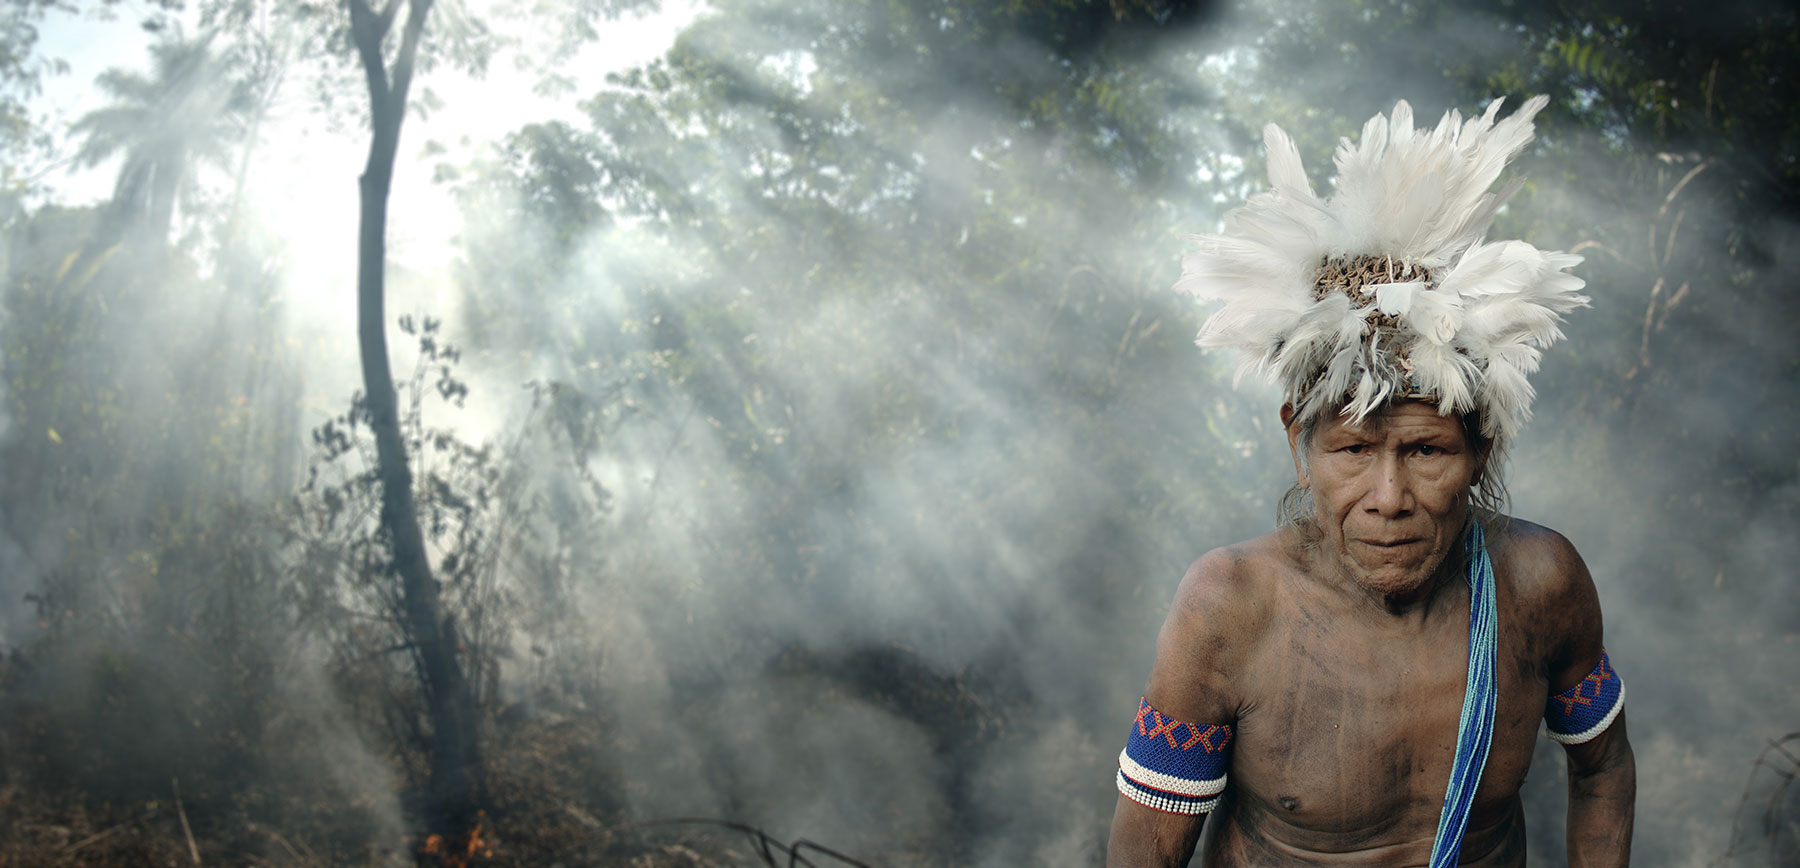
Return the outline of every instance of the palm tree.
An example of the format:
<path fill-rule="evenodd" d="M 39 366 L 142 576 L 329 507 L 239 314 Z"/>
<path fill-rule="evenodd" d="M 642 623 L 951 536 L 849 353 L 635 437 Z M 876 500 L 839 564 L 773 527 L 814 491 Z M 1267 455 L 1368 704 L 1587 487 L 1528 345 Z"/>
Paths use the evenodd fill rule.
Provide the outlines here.
<path fill-rule="evenodd" d="M 187 202 L 196 190 L 193 169 L 201 163 L 223 166 L 228 160 L 230 143 L 240 135 L 239 119 L 246 102 L 244 91 L 227 77 L 225 66 L 211 51 L 211 35 L 188 41 L 178 29 L 150 47 L 154 70 L 149 78 L 132 70 L 113 68 L 98 76 L 95 83 L 116 102 L 83 115 L 71 129 L 85 140 L 74 158 L 78 165 L 89 168 L 118 154 L 124 155 L 112 198 L 117 231 L 140 226 L 154 239 L 167 240 L 178 201 Z"/>

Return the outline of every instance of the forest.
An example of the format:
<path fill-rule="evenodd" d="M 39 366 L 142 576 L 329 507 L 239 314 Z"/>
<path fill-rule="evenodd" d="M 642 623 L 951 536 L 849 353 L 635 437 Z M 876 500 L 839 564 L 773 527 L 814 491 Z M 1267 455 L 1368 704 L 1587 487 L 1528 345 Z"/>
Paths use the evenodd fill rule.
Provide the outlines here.
<path fill-rule="evenodd" d="M 1266 183 L 1261 128 L 1281 123 L 1323 190 L 1334 143 L 1404 98 L 1423 120 L 1547 94 L 1536 141 L 1510 171 L 1526 180 L 1492 234 L 1580 254 L 1592 308 L 1573 312 L 1534 380 L 1539 398 L 1505 470 L 1513 513 L 1558 529 L 1581 549 L 1604 602 L 1608 651 L 1630 685 L 1639 865 L 1800 865 L 1800 573 L 1800 24 L 1790 3 L 1680 0 L 1273 0 L 9 0 L 0 11 L 0 835 L 0 866 L 1052 866 L 1100 864 L 1115 798 L 1113 770 L 1177 580 L 1198 554 L 1269 530 L 1293 473 L 1275 391 L 1192 344 L 1206 309 L 1170 291 L 1189 241 Z M 1523 794 L 1532 863 L 1561 864 L 1567 777 L 1561 750 L 1541 739 Z M 56 106 L 72 22 L 134 35 L 91 83 L 94 108 Z M 668 37 L 622 62 L 616 33 L 664 21 Z M 76 193 L 83 172 L 110 192 Z"/>

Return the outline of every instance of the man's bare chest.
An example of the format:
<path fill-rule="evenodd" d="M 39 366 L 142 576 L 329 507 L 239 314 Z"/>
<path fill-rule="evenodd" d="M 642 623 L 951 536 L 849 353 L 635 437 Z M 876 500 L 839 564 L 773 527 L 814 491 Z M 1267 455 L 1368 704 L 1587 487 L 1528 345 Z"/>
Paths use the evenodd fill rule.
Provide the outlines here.
<path fill-rule="evenodd" d="M 1325 630 L 1297 630 L 1257 660 L 1237 723 L 1231 782 L 1241 809 L 1265 813 L 1270 821 L 1306 843 L 1328 847 L 1332 840 L 1409 840 L 1433 833 L 1453 762 L 1467 670 L 1466 622 L 1459 628 L 1408 640 L 1382 641 Z M 1521 657 L 1525 642 L 1513 631 L 1501 630 L 1499 702 L 1493 743 L 1476 798 L 1476 816 L 1510 804 L 1528 769 L 1546 692 L 1537 668 Z"/>

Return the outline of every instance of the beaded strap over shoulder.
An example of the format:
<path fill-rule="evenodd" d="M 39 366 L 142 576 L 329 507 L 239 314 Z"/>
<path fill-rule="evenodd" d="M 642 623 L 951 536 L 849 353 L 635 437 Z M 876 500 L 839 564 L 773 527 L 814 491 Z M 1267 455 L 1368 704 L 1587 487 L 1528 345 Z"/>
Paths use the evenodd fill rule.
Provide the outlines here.
<path fill-rule="evenodd" d="M 1479 523 L 1471 518 L 1465 544 L 1471 605 L 1468 650 L 1468 672 L 1457 743 L 1457 749 L 1430 862 L 1431 868 L 1453 868 L 1457 864 L 1470 810 L 1492 740 L 1497 700 L 1496 656 L 1497 652 L 1497 615 L 1495 601 L 1495 582 L 1492 564 Z"/>

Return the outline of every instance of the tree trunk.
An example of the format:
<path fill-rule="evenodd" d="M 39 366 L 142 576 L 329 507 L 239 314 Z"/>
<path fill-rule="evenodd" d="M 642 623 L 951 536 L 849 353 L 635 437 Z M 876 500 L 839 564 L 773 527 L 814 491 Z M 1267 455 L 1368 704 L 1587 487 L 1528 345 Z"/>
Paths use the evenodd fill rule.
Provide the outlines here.
<path fill-rule="evenodd" d="M 387 205 L 414 54 L 431 0 L 410 0 L 406 31 L 390 85 L 379 48 L 400 0 L 393 0 L 378 14 L 360 0 L 351 0 L 353 33 L 370 83 L 372 136 L 367 166 L 360 180 L 361 206 L 358 279 L 358 321 L 362 368 L 370 424 L 376 440 L 382 499 L 381 519 L 390 536 L 396 573 L 401 584 L 402 616 L 425 692 L 431 728 L 426 821 L 429 830 L 445 835 L 451 852 L 462 850 L 476 819 L 480 763 L 475 702 L 459 660 L 453 622 L 444 615 L 413 501 L 410 467 L 399 425 L 397 400 L 385 338 L 384 285 Z"/>

